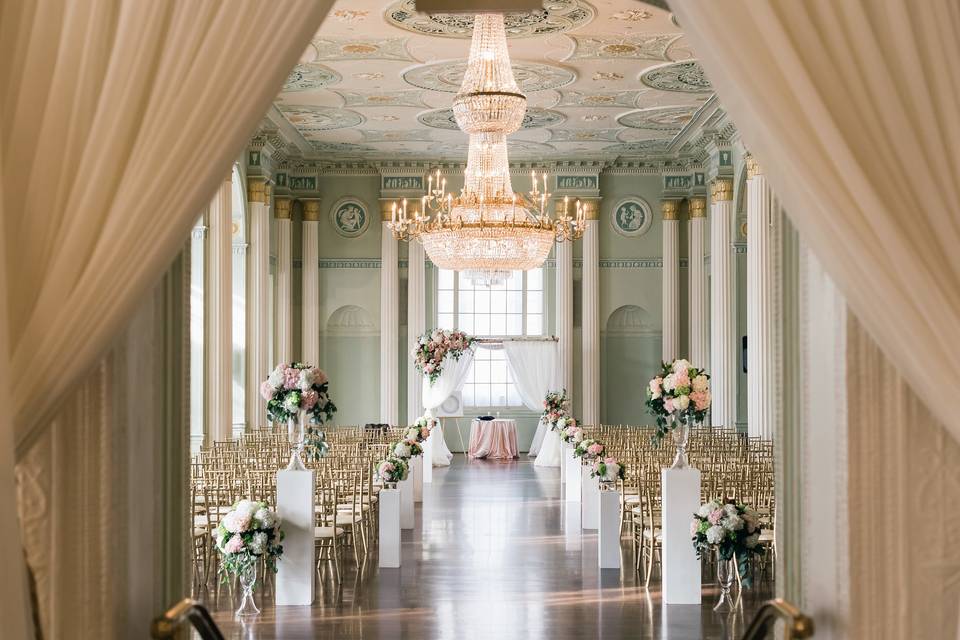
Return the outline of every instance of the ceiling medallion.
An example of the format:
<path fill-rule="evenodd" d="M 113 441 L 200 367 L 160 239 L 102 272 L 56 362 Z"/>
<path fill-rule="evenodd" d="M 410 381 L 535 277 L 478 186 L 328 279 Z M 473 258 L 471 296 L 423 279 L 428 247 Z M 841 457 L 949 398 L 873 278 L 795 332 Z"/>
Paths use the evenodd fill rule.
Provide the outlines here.
<path fill-rule="evenodd" d="M 685 61 L 661 66 L 647 71 L 641 75 L 640 80 L 646 85 L 652 88 L 667 91 L 673 91 L 695 93 L 704 93 L 712 91 L 711 83 L 706 77 L 702 68 L 697 61 Z"/>
<path fill-rule="evenodd" d="M 678 131 L 692 118 L 698 107 L 694 105 L 688 106 L 657 107 L 630 112 L 619 117 L 617 121 L 620 125 L 631 128 L 667 131 Z"/>
<path fill-rule="evenodd" d="M 341 76 L 333 70 L 325 66 L 314 63 L 297 64 L 291 72 L 282 88 L 282 92 L 293 92 L 310 90 L 325 87 L 340 82 Z"/>
<path fill-rule="evenodd" d="M 418 205 L 407 206 L 407 199 L 393 205 L 389 227 L 396 239 L 421 242 L 432 262 L 439 268 L 465 272 L 475 283 L 488 285 L 505 280 L 512 271 L 533 269 L 544 263 L 555 241 L 571 241 L 582 236 L 585 224 L 583 207 L 576 201 L 574 217 L 570 215 L 569 200 L 565 197 L 563 209 L 555 219 L 548 214 L 552 194 L 547 192 L 547 175 L 542 175 L 542 190 L 536 172 L 531 172 L 531 190 L 525 195 L 518 195 L 512 188 L 507 148 L 507 136 L 520 128 L 527 110 L 526 101 L 513 76 L 507 48 L 503 14 L 483 14 L 475 17 L 470 54 L 462 85 L 454 100 L 452 109 L 457 126 L 470 136 L 463 188 L 458 196 L 446 192 L 446 181 L 439 169 L 428 177 L 427 191 Z"/>
<path fill-rule="evenodd" d="M 504 14 L 505 33 L 507 38 L 519 38 L 560 33 L 580 27 L 592 21 L 596 14 L 595 8 L 582 0 L 549 0 L 545 9 L 532 12 L 514 13 Z M 402 0 L 391 5 L 385 12 L 385 20 L 389 23 L 403 29 L 426 35 L 459 38 L 468 38 L 472 36 L 475 17 L 467 14 L 423 14 L 416 11 L 415 0 Z"/>
<path fill-rule="evenodd" d="M 338 129 L 351 127 L 361 124 L 365 119 L 357 112 L 351 110 L 308 105 L 292 105 L 280 103 L 277 107 L 287 120 L 302 133 L 306 131 L 316 131 Z"/>
<path fill-rule="evenodd" d="M 403 79 L 408 83 L 419 88 L 452 93 L 456 93 L 462 83 L 467 66 L 466 61 L 445 61 L 412 68 L 403 73 Z M 513 62 L 511 66 L 515 80 L 521 92 L 526 93 L 560 88 L 573 82 L 577 75 L 571 70 L 561 67 L 547 64 L 523 62 Z"/>
<path fill-rule="evenodd" d="M 563 123 L 566 117 L 562 112 L 534 107 L 530 107 L 522 117 L 520 129 L 531 129 L 555 126 Z M 434 128 L 454 130 L 460 129 L 452 108 L 427 111 L 420 114 L 417 119 L 423 125 Z"/>

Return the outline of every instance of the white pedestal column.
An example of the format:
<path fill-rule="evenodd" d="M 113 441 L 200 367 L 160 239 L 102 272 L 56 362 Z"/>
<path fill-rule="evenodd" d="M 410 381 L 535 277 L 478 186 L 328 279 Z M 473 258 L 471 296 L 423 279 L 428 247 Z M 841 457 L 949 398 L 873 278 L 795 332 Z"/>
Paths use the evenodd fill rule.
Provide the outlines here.
<path fill-rule="evenodd" d="M 320 201 L 316 199 L 303 200 L 302 255 L 302 327 L 301 331 L 302 361 L 319 367 L 320 360 L 320 321 L 319 316 L 320 294 L 319 265 L 319 235 Z"/>
<path fill-rule="evenodd" d="M 288 363 L 293 361 L 292 324 L 292 239 L 291 202 L 288 197 L 276 197 L 274 207 L 277 224 L 277 262 L 275 296 L 275 327 L 276 341 L 275 358 L 277 362 L 271 364 L 271 368 L 281 362 Z"/>
<path fill-rule="evenodd" d="M 409 474 L 407 479 L 398 483 L 398 488 L 400 492 L 400 525 L 401 529 L 413 529 L 415 524 L 414 495 L 413 480 Z"/>
<path fill-rule="evenodd" d="M 435 434 L 432 431 L 430 435 L 423 443 L 423 459 L 424 461 L 422 465 L 423 477 L 423 483 L 428 484 L 432 483 L 433 455 L 434 437 L 440 437 L 440 431 Z"/>
<path fill-rule="evenodd" d="M 728 178 L 718 178 L 712 183 L 711 240 L 711 359 L 710 366 L 712 399 L 711 422 L 713 426 L 736 427 L 736 404 L 737 352 L 735 269 L 732 246 L 734 219 L 732 197 L 732 181 Z"/>
<path fill-rule="evenodd" d="M 407 354 L 415 349 L 418 337 L 426 331 L 425 267 L 425 252 L 422 244 L 412 241 L 408 246 L 407 333 Z M 415 368 L 413 359 L 407 357 L 407 424 L 412 424 L 424 413 L 422 401 L 423 383 L 423 375 Z M 423 482 L 429 482 L 425 473 Z"/>
<path fill-rule="evenodd" d="M 401 528 L 400 523 L 401 501 L 401 492 L 397 489 L 382 489 L 378 495 L 379 511 L 379 537 L 378 542 L 379 568 L 397 568 L 401 566 Z"/>
<path fill-rule="evenodd" d="M 380 337 L 380 422 L 397 426 L 399 419 L 398 388 L 399 383 L 398 322 L 399 287 L 398 264 L 398 245 L 384 222 L 381 228 Z"/>
<path fill-rule="evenodd" d="M 699 507 L 700 491 L 700 473 L 698 469 L 662 469 L 662 547 L 663 599 L 666 604 L 699 604 L 701 600 L 701 587 L 700 562 L 691 542 L 690 526 L 693 515 Z"/>
<path fill-rule="evenodd" d="M 581 500 L 581 487 L 582 473 L 580 460 L 574 456 L 571 449 L 570 454 L 566 461 L 567 466 L 566 477 L 566 490 L 565 501 L 579 503 Z"/>
<path fill-rule="evenodd" d="M 582 527 L 586 530 L 594 530 L 598 529 L 600 516 L 599 514 L 600 506 L 599 485 L 597 477 L 591 477 L 591 467 L 583 464 L 580 469 L 581 475 L 581 505 L 583 522 Z"/>
<path fill-rule="evenodd" d="M 247 371 L 247 389 L 246 398 L 248 423 L 255 427 L 266 424 L 266 402 L 258 391 L 260 383 L 274 366 L 268 360 L 270 340 L 269 329 L 269 267 L 270 245 L 269 233 L 270 227 L 270 189 L 264 178 L 248 178 L 248 195 L 250 219 L 249 281 L 248 304 L 247 308 L 249 355 Z"/>
<path fill-rule="evenodd" d="M 709 313 L 707 297 L 707 277 L 704 261 L 706 253 L 707 220 L 706 215 L 706 199 L 702 197 L 692 197 L 689 201 L 690 208 L 689 241 L 689 337 L 690 343 L 689 358 L 697 367 L 709 367 L 708 343 L 709 345 L 708 324 Z"/>
<path fill-rule="evenodd" d="M 583 238 L 582 300 L 582 388 L 581 419 L 585 425 L 598 425 L 600 421 L 600 339 L 599 316 L 599 240 L 598 220 L 588 218 Z"/>
<path fill-rule="evenodd" d="M 277 509 L 285 536 L 283 542 L 284 553 L 278 565 L 278 573 L 276 579 L 276 602 L 278 606 L 292 605 L 310 606 L 314 599 L 314 579 L 316 568 L 314 529 L 315 525 L 314 500 L 315 480 L 313 471 L 280 470 L 277 474 Z"/>
<path fill-rule="evenodd" d="M 748 403 L 747 422 L 750 436 L 772 439 L 779 409 L 779 383 L 778 364 L 781 349 L 779 339 L 779 288 L 781 275 L 779 266 L 780 228 L 780 211 L 773 192 L 755 160 L 751 156 L 747 161 L 747 317 L 748 355 L 747 371 Z"/>
<path fill-rule="evenodd" d="M 559 341 L 560 379 L 564 389 L 572 396 L 573 390 L 573 253 L 572 243 L 564 242 L 556 245 L 557 274 L 556 291 L 556 325 Z"/>
<path fill-rule="evenodd" d="M 620 509 L 621 495 L 619 491 L 613 490 L 601 490 L 599 494 L 598 559 L 600 569 L 619 569 L 621 556 L 620 541 Z"/>
<path fill-rule="evenodd" d="M 423 488 L 423 476 L 424 460 L 422 455 L 411 458 L 411 477 L 413 484 L 414 502 L 422 502 Z"/>
<path fill-rule="evenodd" d="M 679 345 L 679 205 L 679 200 L 664 200 L 661 204 L 663 221 L 662 242 L 662 258 L 663 262 L 662 273 L 662 360 L 669 363 L 678 357 Z"/>
<path fill-rule="evenodd" d="M 233 302 L 232 281 L 232 178 L 229 174 L 221 183 L 209 207 L 208 214 L 209 234 L 206 289 L 208 302 L 206 313 L 207 357 L 206 394 L 207 400 L 207 422 L 208 440 L 225 441 L 232 439 L 232 373 L 233 345 L 232 306 Z"/>
<path fill-rule="evenodd" d="M 560 470 L 561 496 L 565 490 L 566 479 L 568 463 L 567 463 L 571 448 L 567 442 L 561 439 L 561 459 Z"/>

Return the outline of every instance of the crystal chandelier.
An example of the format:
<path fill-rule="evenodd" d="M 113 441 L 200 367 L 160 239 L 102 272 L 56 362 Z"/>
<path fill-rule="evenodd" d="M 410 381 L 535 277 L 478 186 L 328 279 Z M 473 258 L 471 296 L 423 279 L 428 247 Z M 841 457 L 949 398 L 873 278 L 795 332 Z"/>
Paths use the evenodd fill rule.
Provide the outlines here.
<path fill-rule="evenodd" d="M 459 128 L 470 136 L 463 189 L 458 196 L 446 191 L 446 180 L 438 170 L 429 176 L 427 194 L 410 209 L 406 200 L 393 205 L 389 227 L 396 239 L 421 241 L 432 262 L 440 268 L 461 271 L 476 283 L 489 285 L 506 280 L 511 271 L 533 269 L 544 263 L 554 242 L 572 241 L 583 236 L 584 212 L 579 200 L 575 202 L 572 216 L 568 197 L 555 218 L 549 215 L 548 206 L 552 194 L 547 191 L 547 175 L 531 172 L 531 190 L 520 196 L 512 190 L 507 149 L 507 135 L 519 129 L 526 111 L 526 99 L 515 82 L 508 53 L 502 13 L 476 15 L 468 64 L 461 87 L 453 102 L 453 111 Z"/>

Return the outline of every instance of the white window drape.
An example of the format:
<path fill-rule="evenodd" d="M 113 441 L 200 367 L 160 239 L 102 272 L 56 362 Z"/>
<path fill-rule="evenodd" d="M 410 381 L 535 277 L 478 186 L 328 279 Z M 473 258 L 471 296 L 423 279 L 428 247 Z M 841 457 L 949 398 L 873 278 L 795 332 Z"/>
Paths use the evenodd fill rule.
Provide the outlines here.
<path fill-rule="evenodd" d="M 814 250 L 862 323 L 919 396 L 956 439 L 960 437 L 960 394 L 943 391 L 960 388 L 960 167 L 960 85 L 960 6 L 953 0 L 803 0 L 727 0 L 672 0 L 670 4 L 743 140 L 760 163 L 805 242 Z"/>
<path fill-rule="evenodd" d="M 431 413 L 439 407 L 454 393 L 463 388 L 473 360 L 473 350 L 467 349 L 458 360 L 449 359 L 445 361 L 440 375 L 435 382 L 431 385 L 428 378 L 424 380 L 423 385 L 422 399 L 425 410 Z"/>
<path fill-rule="evenodd" d="M 539 413 L 543 411 L 543 404 L 546 394 L 551 391 L 557 391 L 561 387 L 559 364 L 558 343 L 554 341 L 504 341 L 503 347 L 507 357 L 508 366 L 519 394 L 525 406 L 532 411 Z M 534 456 L 538 454 L 547 426 L 540 420 L 529 451 L 529 455 Z"/>
<path fill-rule="evenodd" d="M 44 423 L 62 397 L 86 373 L 184 244 L 194 220 L 244 145 L 329 8 L 331 0 L 288 0 L 280 11 L 274 3 L 251 0 L 225 2 L 106 0 L 25 0 L 0 4 L 0 405 L 0 502 L 14 504 L 13 456 Z M 15 570 L 0 586 L 0 616 L 10 637 L 27 637 L 24 588 Z M 0 565 L 10 568 L 23 567 L 16 519 L 0 518 Z M 270 46 L 257 46 L 270 37 Z"/>

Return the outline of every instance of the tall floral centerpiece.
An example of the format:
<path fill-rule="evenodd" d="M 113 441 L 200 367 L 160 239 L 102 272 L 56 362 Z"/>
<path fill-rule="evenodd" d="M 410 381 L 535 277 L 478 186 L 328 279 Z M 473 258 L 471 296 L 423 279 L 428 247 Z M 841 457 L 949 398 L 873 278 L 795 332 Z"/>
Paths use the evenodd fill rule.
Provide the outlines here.
<path fill-rule="evenodd" d="M 296 470 L 305 470 L 301 455 L 306 455 L 308 459 L 317 460 L 326 454 L 328 447 L 321 426 L 332 419 L 337 408 L 328 396 L 329 381 L 327 375 L 319 368 L 303 363 L 285 363 L 277 366 L 261 384 L 260 393 L 267 402 L 267 418 L 275 422 L 286 422 L 288 426 L 288 435 L 294 448 L 287 469 Z"/>
<path fill-rule="evenodd" d="M 762 529 L 759 514 L 750 507 L 732 500 L 713 500 L 700 506 L 691 523 L 691 531 L 693 544 L 698 556 L 702 558 L 714 551 L 717 555 L 718 567 L 718 579 L 721 589 L 721 598 L 714 610 L 722 610 L 732 608 L 730 593 L 735 571 L 739 571 L 743 585 L 749 587 L 751 580 L 748 570 L 750 555 L 762 555 L 763 549 L 759 543 L 760 534 Z"/>
<path fill-rule="evenodd" d="M 558 392 L 552 391 L 547 393 L 544 400 L 544 410 L 541 415 L 541 419 L 553 430 L 560 430 L 565 426 L 567 419 L 571 419 L 569 408 L 570 402 L 565 389 Z"/>
<path fill-rule="evenodd" d="M 476 339 L 461 331 L 434 329 L 419 336 L 416 347 L 411 354 L 413 358 L 416 369 L 429 378 L 431 386 L 440 377 L 444 364 L 445 359 L 449 357 L 456 361 L 471 347 Z"/>
<path fill-rule="evenodd" d="M 688 466 L 686 451 L 690 427 L 703 422 L 711 405 L 709 377 L 705 370 L 693 366 L 686 359 L 678 359 L 670 363 L 663 362 L 660 374 L 651 379 L 648 385 L 646 406 L 655 419 L 657 428 L 653 439 L 658 442 L 669 433 L 673 434 L 674 443 L 678 449 L 672 468 L 684 468 Z"/>
<path fill-rule="evenodd" d="M 283 548 L 281 544 L 284 534 L 280 527 L 280 518 L 264 503 L 244 499 L 237 502 L 228 513 L 224 515 L 213 534 L 217 550 L 221 557 L 220 571 L 225 582 L 230 575 L 238 575 L 243 592 L 243 599 L 236 613 L 240 616 L 256 614 L 260 612 L 253 599 L 253 592 L 256 581 L 257 562 L 264 558 L 267 569 L 277 572 L 276 561 L 282 556 Z"/>

